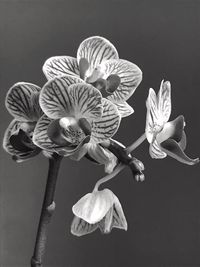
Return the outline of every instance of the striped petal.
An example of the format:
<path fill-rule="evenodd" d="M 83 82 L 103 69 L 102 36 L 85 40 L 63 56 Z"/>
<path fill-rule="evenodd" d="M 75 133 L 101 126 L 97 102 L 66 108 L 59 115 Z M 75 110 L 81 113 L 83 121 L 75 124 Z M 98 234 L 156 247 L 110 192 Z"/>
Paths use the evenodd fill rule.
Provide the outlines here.
<path fill-rule="evenodd" d="M 75 116 L 74 117 L 78 119 L 85 118 L 89 119 L 94 119 L 98 118 L 102 116 L 102 96 L 98 89 L 94 88 L 92 85 L 86 84 L 73 84 L 75 85 L 71 85 L 69 89 L 71 98 L 71 110 L 73 110 L 72 116 L 73 115 Z"/>
<path fill-rule="evenodd" d="M 71 98 L 69 94 L 69 86 L 73 84 L 79 83 L 83 80 L 72 76 L 66 75 L 65 76 L 57 77 L 53 79 L 46 83 L 42 89 L 40 96 L 39 102 L 42 109 L 47 116 L 53 119 L 61 118 L 69 115 L 71 111 Z"/>
<path fill-rule="evenodd" d="M 118 53 L 116 49 L 111 42 L 106 39 L 102 37 L 97 36 L 93 36 L 86 39 L 81 43 L 78 49 L 77 54 L 77 56 L 78 64 L 82 58 L 86 59 L 88 61 L 90 68 L 89 66 L 89 71 L 93 70 L 96 67 L 102 62 L 105 60 L 113 59 L 117 59 L 119 58 Z"/>
<path fill-rule="evenodd" d="M 166 153 L 162 151 L 156 139 L 155 139 L 153 143 L 150 144 L 149 151 L 151 157 L 155 159 L 162 159 L 166 157 L 167 155 Z"/>
<path fill-rule="evenodd" d="M 49 137 L 47 133 L 48 128 L 51 123 L 53 120 L 48 117 L 45 115 L 43 115 L 39 120 L 36 125 L 33 135 L 33 140 L 34 144 L 41 148 L 45 150 L 53 151 L 54 152 L 59 151 L 59 146 L 54 143 Z"/>
<path fill-rule="evenodd" d="M 80 83 L 81 80 L 72 76 L 63 76 L 58 78 L 55 78 L 47 83 L 42 90 L 40 98 L 40 104 L 45 114 L 52 119 L 56 119 L 64 117 L 70 117 L 70 116 L 78 118 L 85 117 L 94 118 L 100 116 L 102 111 L 101 102 L 101 93 L 97 89 L 90 85 L 84 83 Z"/>
<path fill-rule="evenodd" d="M 97 143 L 99 143 L 104 141 L 107 139 L 111 138 L 117 131 L 120 124 L 121 118 L 117 108 L 113 103 L 106 99 L 104 99 L 102 100 L 103 108 L 103 112 L 102 117 L 93 121 L 92 126 L 91 140 L 92 140 Z"/>
<path fill-rule="evenodd" d="M 38 99 L 41 88 L 33 84 L 24 82 L 19 82 L 12 86 L 9 90 L 6 97 L 5 104 L 7 109 L 12 116 L 16 119 L 20 121 L 37 121 L 39 117 L 40 117 L 42 113 L 41 108 L 40 108 Z"/>
<path fill-rule="evenodd" d="M 116 228 L 125 230 L 126 232 L 127 230 L 127 222 L 121 205 L 118 198 L 113 194 L 114 202 L 113 206 L 110 209 L 107 213 L 105 217 L 103 218 L 99 224 L 99 227 L 101 231 L 103 234 L 107 234 L 111 232 L 112 228 Z"/>
<path fill-rule="evenodd" d="M 20 129 L 21 124 L 22 123 L 18 121 L 14 119 L 15 120 L 12 120 L 5 132 L 3 140 L 3 147 L 5 151 L 13 156 L 13 160 L 14 158 L 17 162 L 21 162 L 30 158 L 36 155 L 41 151 L 35 147 L 34 149 L 30 149 L 27 147 L 22 147 L 24 148 L 19 150 L 15 148 L 17 147 L 13 147 L 12 143 L 10 141 L 12 136 L 18 133 Z"/>
<path fill-rule="evenodd" d="M 140 83 L 142 79 L 142 72 L 138 66 L 126 60 L 120 59 L 113 59 L 103 62 L 101 65 L 102 72 L 105 74 L 104 78 L 108 78 L 111 75 L 115 75 L 119 76 L 120 80 L 120 84 L 116 90 L 114 91 L 112 95 L 108 96 L 108 99 L 114 102 L 118 102 L 125 101 L 131 97 L 131 96 L 135 91 L 137 87 Z"/>
<path fill-rule="evenodd" d="M 93 232 L 98 228 L 98 224 L 90 224 L 82 219 L 76 216 L 75 215 L 71 225 L 71 233 L 76 236 L 79 237 L 84 235 L 89 234 Z"/>
<path fill-rule="evenodd" d="M 193 165 L 198 163 L 199 162 L 199 158 L 193 159 L 189 158 L 183 151 L 180 146 L 175 140 L 171 139 L 167 139 L 167 140 L 161 143 L 160 145 L 163 151 L 168 155 L 173 158 L 174 158 L 182 163 L 189 165 Z"/>
<path fill-rule="evenodd" d="M 164 123 L 168 121 L 171 114 L 171 85 L 169 81 L 163 82 L 165 81 L 162 81 L 160 87 L 160 89 L 158 95 L 158 107 L 160 115 L 161 116 Z"/>
<path fill-rule="evenodd" d="M 127 231 L 128 225 L 127 227 L 127 222 L 125 216 L 120 202 L 116 195 L 114 195 L 114 199 L 113 212 L 113 218 L 112 227 L 115 228 L 123 229 L 123 230 Z"/>
<path fill-rule="evenodd" d="M 158 108 L 157 97 L 155 92 L 151 87 L 149 90 L 149 94 L 146 103 L 147 110 L 146 121 L 146 126 L 145 131 L 148 142 L 150 143 L 154 140 L 153 139 L 155 132 L 155 126 L 159 120 Z"/>
<path fill-rule="evenodd" d="M 132 107 L 126 102 L 125 101 L 120 103 L 116 103 L 115 101 L 115 104 L 118 110 L 120 115 L 121 115 L 122 118 L 125 117 L 129 116 L 134 113 L 134 111 Z"/>
<path fill-rule="evenodd" d="M 57 56 L 47 59 L 43 66 L 43 71 L 45 75 L 48 80 L 58 76 L 66 75 L 70 75 L 81 78 L 80 77 L 79 66 L 78 67 L 77 59 L 73 57 L 67 56 Z"/>

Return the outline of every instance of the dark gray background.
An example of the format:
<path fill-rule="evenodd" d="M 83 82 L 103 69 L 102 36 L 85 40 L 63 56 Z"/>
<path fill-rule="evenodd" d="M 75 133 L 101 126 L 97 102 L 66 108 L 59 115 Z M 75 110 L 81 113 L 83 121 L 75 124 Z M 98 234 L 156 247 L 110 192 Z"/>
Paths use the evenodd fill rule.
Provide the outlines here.
<path fill-rule="evenodd" d="M 135 114 L 123 120 L 116 138 L 127 146 L 144 132 L 146 111 L 145 102 L 150 86 L 157 90 L 162 79 L 169 79 L 172 84 L 172 119 L 181 114 L 185 115 L 188 144 L 186 151 L 192 158 L 200 155 L 199 139 L 200 135 L 199 119 L 200 105 L 200 1 L 163 1 L 109 0 L 27 1 L 0 1 L 0 6 L 0 112 L 1 141 L 4 132 L 11 118 L 4 106 L 4 99 L 7 91 L 15 82 L 22 81 L 32 82 L 41 86 L 46 82 L 41 70 L 44 61 L 50 56 L 61 55 L 75 56 L 79 43 L 87 37 L 94 35 L 104 36 L 114 43 L 120 53 L 120 57 L 136 63 L 142 69 L 144 76 L 143 81 L 129 102 L 135 108 Z M 115 267 L 150 266 L 200 266 L 200 187 L 199 166 L 186 166 L 170 158 L 162 160 L 152 160 L 148 153 L 148 144 L 145 143 L 135 151 L 135 156 L 142 160 L 146 166 L 145 175 L 147 180 L 143 183 L 136 183 L 127 169 L 106 185 L 118 196 L 122 203 L 129 227 L 128 232 L 113 230 L 111 234 L 103 236 L 98 231 L 85 237 L 77 238 L 70 234 L 70 226 L 73 216 L 71 210 L 72 205 L 84 194 L 91 191 L 95 183 L 103 174 L 103 170 L 84 159 L 79 163 L 64 159 L 58 181 L 56 197 L 57 208 L 50 226 L 45 266 L 52 267 Z M 1 211 L 0 262 L 2 267 L 17 267 L 28 266 L 32 253 L 41 206 L 47 170 L 47 159 L 41 155 L 33 160 L 20 164 L 13 162 L 8 154 L 1 150 L 0 162 L 1 166 Z"/>

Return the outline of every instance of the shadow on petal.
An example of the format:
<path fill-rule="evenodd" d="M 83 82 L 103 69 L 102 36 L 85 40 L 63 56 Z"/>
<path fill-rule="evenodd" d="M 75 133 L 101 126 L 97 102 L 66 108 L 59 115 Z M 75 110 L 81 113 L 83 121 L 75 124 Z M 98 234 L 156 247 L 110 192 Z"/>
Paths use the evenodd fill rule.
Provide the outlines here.
<path fill-rule="evenodd" d="M 9 140 L 11 145 L 12 145 L 14 149 L 25 153 L 31 151 L 29 150 L 33 150 L 33 147 L 28 146 L 31 145 L 31 139 L 29 138 L 28 137 L 23 130 L 20 129 L 18 133 L 13 135 L 11 135 Z M 33 146 L 35 147 L 36 146 L 32 144 L 32 146 Z"/>
<path fill-rule="evenodd" d="M 179 145 L 183 151 L 185 150 L 187 143 L 187 138 L 185 132 L 183 131 L 181 140 L 179 141 Z"/>
<path fill-rule="evenodd" d="M 164 152 L 168 155 L 185 164 L 192 165 L 193 165 L 199 162 L 199 158 L 193 159 L 189 158 L 183 151 L 179 144 L 176 141 L 172 139 L 168 139 L 160 144 L 161 147 Z"/>
<path fill-rule="evenodd" d="M 90 224 L 88 223 L 82 219 L 76 216 L 75 215 L 71 225 L 71 233 L 76 236 L 79 237 L 84 235 L 89 234 L 93 232 L 98 228 L 98 224 Z"/>
<path fill-rule="evenodd" d="M 174 139 L 177 143 L 178 142 L 180 141 L 182 137 L 185 124 L 184 118 L 181 114 L 181 116 L 178 116 L 175 120 L 165 123 L 163 129 L 157 134 L 156 138 L 159 144 L 166 140 L 170 138 L 170 139 Z"/>
<path fill-rule="evenodd" d="M 66 138 L 64 138 L 65 134 L 64 135 L 64 130 L 60 125 L 60 119 L 56 119 L 58 120 L 53 120 L 49 125 L 47 129 L 47 134 L 51 141 L 55 143 L 56 145 L 61 146 L 70 146 L 71 144 L 71 142 L 66 140 Z"/>
<path fill-rule="evenodd" d="M 38 155 L 41 151 L 42 150 L 38 147 L 34 147 L 36 148 L 33 150 L 28 151 L 30 152 L 24 153 L 22 155 L 22 153 L 18 155 L 16 154 L 12 156 L 12 159 L 18 163 L 22 162 L 31 158 Z"/>

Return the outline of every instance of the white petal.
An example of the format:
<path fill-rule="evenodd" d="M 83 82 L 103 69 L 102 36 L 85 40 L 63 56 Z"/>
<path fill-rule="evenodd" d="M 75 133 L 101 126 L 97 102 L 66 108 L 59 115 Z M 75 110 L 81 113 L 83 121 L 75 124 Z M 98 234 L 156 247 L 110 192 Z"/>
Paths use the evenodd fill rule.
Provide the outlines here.
<path fill-rule="evenodd" d="M 101 232 L 104 234 L 108 234 L 110 233 L 112 229 L 113 217 L 113 206 L 112 206 L 109 211 L 108 211 L 106 215 L 98 224 L 99 227 Z"/>
<path fill-rule="evenodd" d="M 146 126 L 145 131 L 148 142 L 151 143 L 153 139 L 154 133 L 155 123 L 156 125 L 159 119 L 158 108 L 157 101 L 157 97 L 155 92 L 151 87 L 149 90 L 149 94 L 146 103 L 147 110 L 146 121 Z"/>
<path fill-rule="evenodd" d="M 120 83 L 116 90 L 109 97 L 108 95 L 108 99 L 115 103 L 116 102 L 118 102 L 125 101 L 131 97 L 140 83 L 142 79 L 142 72 L 138 66 L 126 60 L 120 59 L 114 59 L 103 62 L 102 61 L 101 67 L 102 71 L 105 75 L 104 78 L 106 78 L 113 74 L 118 76 L 120 79 Z"/>
<path fill-rule="evenodd" d="M 71 225 L 71 233 L 74 235 L 79 237 L 84 235 L 89 234 L 93 232 L 98 228 L 98 224 L 90 224 L 82 219 L 76 216 L 75 215 Z"/>
<path fill-rule="evenodd" d="M 101 191 L 97 191 L 90 193 L 89 193 L 82 197 L 72 208 L 73 213 L 78 217 L 91 224 L 93 224 L 99 222 L 106 214 L 113 204 L 113 193 L 109 189 L 105 189 Z"/>
<path fill-rule="evenodd" d="M 158 95 L 158 107 L 161 118 L 162 116 L 162 120 L 165 124 L 168 121 L 171 113 L 171 85 L 169 81 L 164 82 L 163 80 L 161 83 L 160 89 Z"/>
<path fill-rule="evenodd" d="M 92 86 L 92 85 L 80 83 L 81 84 L 75 84 L 70 86 L 69 91 L 69 92 L 71 99 L 71 104 L 73 111 L 74 115 L 77 119 L 82 118 L 86 118 L 90 120 L 93 119 L 97 119 L 101 117 L 103 108 L 102 105 L 102 96 L 99 90 Z"/>
<path fill-rule="evenodd" d="M 102 100 L 103 108 L 103 113 L 101 118 L 98 118 L 93 121 L 92 125 L 92 129 L 91 138 L 94 142 L 99 143 L 104 141 L 107 139 L 111 138 L 117 131 L 120 124 L 121 118 L 116 106 L 110 101 L 106 99 L 103 98 Z"/>
<path fill-rule="evenodd" d="M 39 95 L 41 88 L 36 85 L 29 83 L 23 82 L 19 82 L 12 86 L 9 90 L 6 97 L 5 104 L 7 109 L 11 115 L 15 118 L 20 121 L 37 121 L 40 116 L 42 115 L 42 111 L 39 105 Z"/>
<path fill-rule="evenodd" d="M 52 119 L 56 119 L 64 117 L 73 117 L 77 118 L 88 117 L 93 118 L 101 116 L 102 111 L 101 98 L 101 93 L 95 88 L 91 85 L 81 82 L 81 80 L 72 76 L 62 76 L 53 79 L 46 83 L 42 90 L 40 97 L 40 104 L 45 114 Z"/>
<path fill-rule="evenodd" d="M 99 224 L 99 227 L 101 231 L 103 234 L 107 234 L 111 232 L 112 228 L 116 228 L 125 230 L 126 232 L 127 230 L 127 222 L 121 205 L 118 198 L 113 193 L 114 203 L 113 205 L 107 213 L 105 217 L 103 218 Z"/>
<path fill-rule="evenodd" d="M 134 110 L 133 109 L 128 103 L 124 101 L 124 102 L 119 103 L 115 103 L 115 105 L 116 105 L 120 115 L 121 115 L 122 118 L 125 117 L 129 116 L 134 113 Z"/>
<path fill-rule="evenodd" d="M 45 75 L 48 80 L 53 78 L 57 76 L 66 75 L 70 75 L 81 78 L 80 77 L 79 68 L 78 66 L 77 59 L 72 57 L 66 56 L 57 56 L 47 59 L 43 66 L 43 71 Z"/>
<path fill-rule="evenodd" d="M 112 227 L 118 228 L 120 229 L 127 230 L 127 222 L 121 205 L 119 200 L 116 196 L 115 194 L 114 198 L 113 213 L 113 218 Z"/>
<path fill-rule="evenodd" d="M 167 155 L 166 153 L 162 151 L 156 139 L 155 139 L 153 143 L 150 144 L 149 151 L 151 157 L 157 159 L 162 159 L 166 157 Z"/>
<path fill-rule="evenodd" d="M 119 58 L 118 53 L 116 49 L 112 43 L 106 39 L 102 37 L 97 36 L 93 36 L 86 39 L 81 43 L 78 49 L 77 54 L 77 59 L 79 64 L 80 59 L 83 58 L 87 60 L 90 66 L 89 72 L 91 68 L 92 70 L 99 65 L 102 61 L 110 59 L 117 59 Z"/>

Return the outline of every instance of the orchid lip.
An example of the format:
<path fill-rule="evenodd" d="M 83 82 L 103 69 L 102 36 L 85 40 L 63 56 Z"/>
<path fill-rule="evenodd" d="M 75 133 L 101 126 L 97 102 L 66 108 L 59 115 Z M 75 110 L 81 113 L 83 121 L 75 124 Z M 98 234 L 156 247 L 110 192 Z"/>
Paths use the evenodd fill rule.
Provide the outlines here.
<path fill-rule="evenodd" d="M 59 118 L 50 123 L 47 130 L 47 134 L 51 141 L 52 140 L 56 145 L 63 146 L 67 146 L 71 145 L 71 143 L 67 141 L 64 135 L 64 131 L 63 127 L 61 127 Z"/>
<path fill-rule="evenodd" d="M 66 131 L 72 130 L 77 131 L 83 131 L 85 137 L 90 136 L 91 132 L 91 126 L 89 122 L 84 118 L 82 118 L 77 121 L 75 118 L 69 117 L 68 118 L 64 117 L 65 118 L 55 120 L 50 123 L 47 130 L 47 134 L 51 141 L 55 143 L 57 146 L 62 148 L 67 147 L 77 147 L 82 140 L 74 138 L 75 139 L 71 139 L 66 136 Z"/>
<path fill-rule="evenodd" d="M 182 137 L 185 124 L 184 119 L 185 118 L 181 115 L 174 120 L 166 123 L 165 123 L 162 130 L 158 133 L 156 138 L 159 144 L 170 138 L 175 140 L 178 142 L 180 141 Z"/>
<path fill-rule="evenodd" d="M 36 146 L 32 143 L 31 139 L 21 128 L 18 133 L 10 136 L 10 142 L 14 149 L 21 152 L 27 153 L 31 151 L 33 151 Z"/>
<path fill-rule="evenodd" d="M 169 138 L 170 139 L 168 139 L 160 144 L 161 145 L 161 149 L 168 155 L 185 164 L 189 165 L 193 165 L 198 163 L 199 162 L 199 158 L 192 159 L 187 156 L 182 149 L 179 144 L 179 143 L 174 140 Z"/>

